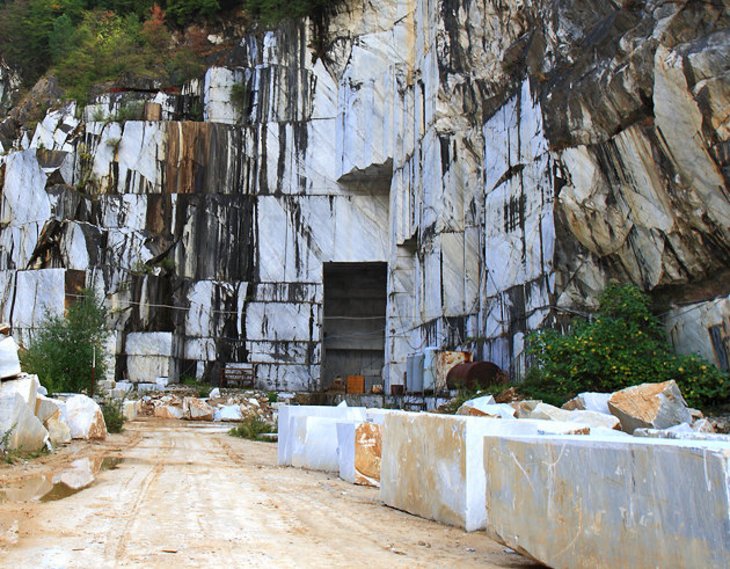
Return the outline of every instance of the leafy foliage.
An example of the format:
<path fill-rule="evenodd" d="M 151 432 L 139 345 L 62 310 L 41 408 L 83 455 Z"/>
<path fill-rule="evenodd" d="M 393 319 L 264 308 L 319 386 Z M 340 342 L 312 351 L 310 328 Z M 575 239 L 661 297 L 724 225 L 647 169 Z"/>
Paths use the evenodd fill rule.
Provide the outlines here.
<path fill-rule="evenodd" d="M 252 416 L 246 418 L 237 426 L 228 431 L 231 436 L 253 440 L 263 440 L 260 435 L 267 433 L 275 432 L 276 428 L 259 417 Z"/>
<path fill-rule="evenodd" d="M 730 378 L 714 366 L 695 355 L 678 355 L 673 352 L 664 335 L 660 321 L 651 311 L 649 298 L 633 285 L 612 285 L 602 295 L 595 321 L 577 323 L 569 334 L 563 335 L 551 329 L 530 335 L 528 343 L 528 353 L 535 357 L 535 362 L 520 390 L 527 395 L 553 403 L 563 402 L 583 391 L 610 392 L 640 383 L 676 380 L 689 405 L 700 406 L 716 404 L 730 396 Z"/>
<path fill-rule="evenodd" d="M 243 6 L 246 11 L 261 22 L 268 26 L 274 25 L 279 22 L 285 19 L 293 19 L 308 16 L 315 16 L 325 11 L 336 3 L 336 0 L 243 0 Z"/>
<path fill-rule="evenodd" d="M 51 392 L 79 392 L 89 387 L 91 378 L 91 370 L 95 352 L 97 379 L 105 375 L 105 352 L 104 341 L 108 333 L 107 327 L 106 310 L 92 291 L 87 289 L 83 291 L 81 297 L 67 309 L 66 317 L 49 317 L 28 350 L 21 354 L 23 368 L 27 371 L 38 375 L 41 383 Z"/>
<path fill-rule="evenodd" d="M 101 407 L 108 433 L 120 433 L 123 429 L 124 418 L 123 411 L 123 401 L 109 398 L 102 403 Z"/>

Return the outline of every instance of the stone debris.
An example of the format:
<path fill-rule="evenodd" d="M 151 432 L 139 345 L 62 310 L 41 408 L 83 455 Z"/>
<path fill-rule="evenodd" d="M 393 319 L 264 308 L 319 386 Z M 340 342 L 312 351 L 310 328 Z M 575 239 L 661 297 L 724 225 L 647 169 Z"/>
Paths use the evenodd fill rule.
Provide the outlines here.
<path fill-rule="evenodd" d="M 608 406 L 612 414 L 619 418 L 622 430 L 631 433 L 638 428 L 645 428 L 662 429 L 685 423 L 692 423 L 691 413 L 682 396 L 678 386 L 674 380 L 665 382 L 656 384 L 642 384 L 624 389 L 613 394 L 609 399 Z"/>
<path fill-rule="evenodd" d="M 158 406 L 154 406 L 153 411 L 153 416 L 160 418 L 167 419 L 182 419 L 185 415 L 185 413 L 182 406 L 178 405 L 167 404 L 163 404 Z"/>
<path fill-rule="evenodd" d="M 456 411 L 456 415 L 481 416 L 490 418 L 515 419 L 516 410 L 510 405 L 505 403 L 499 404 L 483 404 L 476 406 L 469 405 L 470 401 L 468 401 Z"/>
<path fill-rule="evenodd" d="M 567 422 L 577 422 L 589 425 L 593 427 L 601 427 L 611 429 L 620 429 L 620 422 L 617 417 L 593 411 L 579 410 L 569 411 L 541 402 L 535 406 L 533 410 L 525 415 L 526 418 Z"/>
<path fill-rule="evenodd" d="M 607 404 L 612 394 L 608 393 L 584 392 L 562 405 L 562 409 L 567 410 L 583 410 L 592 411 L 609 415 L 611 414 Z"/>
<path fill-rule="evenodd" d="M 213 421 L 213 417 L 215 413 L 215 409 L 206 402 L 200 399 L 191 397 L 185 397 L 183 400 L 183 418 L 196 421 Z"/>
<path fill-rule="evenodd" d="M 72 438 L 77 439 L 105 439 L 107 434 L 106 426 L 100 406 L 92 399 L 82 394 L 77 394 L 66 399 L 66 406 L 67 418 Z"/>
<path fill-rule="evenodd" d="M 234 421 L 241 421 L 243 418 L 243 414 L 240 405 L 224 405 L 217 410 L 217 416 L 216 420 L 225 421 L 223 422 Z"/>

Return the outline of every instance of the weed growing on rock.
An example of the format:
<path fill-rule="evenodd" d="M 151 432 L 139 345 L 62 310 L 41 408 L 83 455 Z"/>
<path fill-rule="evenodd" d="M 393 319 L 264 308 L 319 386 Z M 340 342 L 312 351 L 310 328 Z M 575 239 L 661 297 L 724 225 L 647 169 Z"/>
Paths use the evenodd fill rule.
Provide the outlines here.
<path fill-rule="evenodd" d="M 118 433 L 122 432 L 124 423 L 123 408 L 123 401 L 119 400 L 107 399 L 101 405 L 102 412 L 108 433 Z"/>

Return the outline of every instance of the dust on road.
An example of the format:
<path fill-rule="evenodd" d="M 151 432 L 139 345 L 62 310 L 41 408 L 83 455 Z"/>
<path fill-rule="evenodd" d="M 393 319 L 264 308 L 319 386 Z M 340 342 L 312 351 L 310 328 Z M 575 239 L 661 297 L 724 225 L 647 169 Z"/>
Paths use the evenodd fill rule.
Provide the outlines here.
<path fill-rule="evenodd" d="M 221 425 L 149 420 L 128 424 L 123 434 L 110 436 L 105 443 L 93 445 L 77 442 L 58 453 L 27 465 L 0 468 L 0 489 L 60 468 L 80 456 L 121 458 L 110 470 L 99 471 L 95 485 L 57 501 L 0 502 L 0 566 L 11 568 L 215 567 L 375 568 L 379 567 L 510 568 L 537 567 L 519 556 L 508 552 L 480 532 L 470 534 L 382 506 L 376 489 L 353 486 L 327 474 L 276 466 L 276 445 L 235 439 L 227 435 Z"/>

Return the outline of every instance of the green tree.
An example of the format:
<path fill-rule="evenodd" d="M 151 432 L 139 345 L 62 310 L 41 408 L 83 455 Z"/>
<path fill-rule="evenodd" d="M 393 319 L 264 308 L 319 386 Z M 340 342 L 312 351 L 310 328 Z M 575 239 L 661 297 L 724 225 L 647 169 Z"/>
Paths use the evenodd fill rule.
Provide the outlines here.
<path fill-rule="evenodd" d="M 38 375 L 41 383 L 51 392 L 79 392 L 90 387 L 92 363 L 95 358 L 96 365 L 96 378 L 104 377 L 105 371 L 105 351 L 104 342 L 109 333 L 107 326 L 107 313 L 102 303 L 91 290 L 87 289 L 82 292 L 81 297 L 68 308 L 64 317 L 52 317 L 48 318 L 28 349 L 21 356 L 24 370 Z"/>
<path fill-rule="evenodd" d="M 528 340 L 528 351 L 535 359 L 522 390 L 527 394 L 558 404 L 583 391 L 610 392 L 640 383 L 676 380 L 689 405 L 703 406 L 721 403 L 730 395 L 730 378 L 715 366 L 695 355 L 679 355 L 674 353 L 665 336 L 660 320 L 651 311 L 649 297 L 633 285 L 612 285 L 607 288 L 600 300 L 600 307 L 593 321 L 581 321 L 575 324 L 571 332 L 563 335 L 553 330 L 542 331 L 531 335 Z"/>

